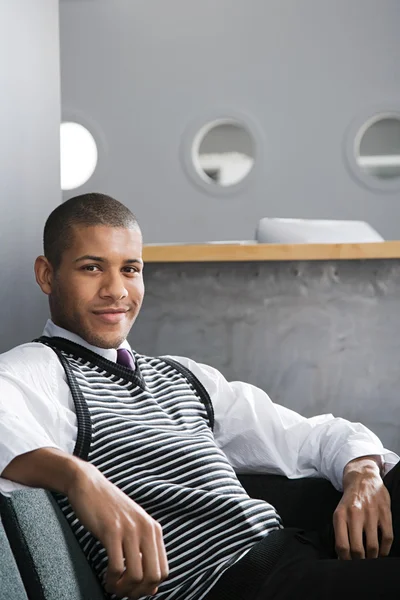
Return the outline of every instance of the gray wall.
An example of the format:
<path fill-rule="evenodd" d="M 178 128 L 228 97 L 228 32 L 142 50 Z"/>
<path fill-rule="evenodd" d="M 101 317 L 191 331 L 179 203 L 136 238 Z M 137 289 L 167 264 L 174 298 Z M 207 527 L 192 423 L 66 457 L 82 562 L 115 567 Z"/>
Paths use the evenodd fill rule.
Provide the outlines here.
<path fill-rule="evenodd" d="M 400 121 L 391 119 L 385 119 L 373 124 L 365 133 L 361 140 L 360 147 L 360 154 L 372 156 L 377 155 L 386 155 L 395 154 L 400 155 Z"/>
<path fill-rule="evenodd" d="M 0 0 L 0 130 L 1 134 L 0 153 L 0 184 L 1 236 L 0 271 L 3 278 L 0 290 L 1 322 L 0 352 L 41 333 L 41 328 L 47 313 L 47 306 L 34 281 L 33 270 L 33 260 L 41 251 L 41 239 L 44 222 L 49 213 L 61 200 L 59 168 L 59 138 L 60 104 L 58 0 Z"/>
<path fill-rule="evenodd" d="M 400 453 L 400 420 L 399 401 L 400 379 L 400 321 L 399 312 L 400 284 L 400 260 L 375 261 L 365 261 L 277 263 L 148 264 L 145 269 L 147 295 L 140 315 L 130 337 L 130 342 L 139 352 L 155 355 L 169 354 L 187 356 L 220 369 L 228 379 L 248 381 L 267 391 L 272 399 L 307 416 L 328 412 L 367 425 L 380 436 L 386 446 Z"/>
<path fill-rule="evenodd" d="M 221 124 L 207 132 L 200 145 L 199 150 L 199 154 L 214 153 L 239 152 L 252 157 L 254 156 L 254 149 L 252 139 L 249 133 L 243 128 L 239 128 L 238 126 L 229 124 Z"/>
<path fill-rule="evenodd" d="M 399 191 L 388 193 L 367 188 L 348 170 L 344 150 L 347 130 L 355 120 L 374 109 L 400 107 L 400 3 L 396 0 L 291 0 L 218 0 L 170 0 L 164 3 L 157 0 L 61 0 L 61 60 L 63 112 L 67 118 L 74 117 L 90 127 L 99 140 L 101 156 L 98 170 L 91 180 L 76 192 L 99 190 L 115 195 L 136 211 L 148 242 L 199 241 L 214 239 L 252 239 L 258 218 L 265 216 L 368 219 L 386 238 L 400 238 L 400 212 Z M 217 113 L 221 116 L 242 115 L 256 125 L 262 154 L 246 185 L 231 195 L 214 196 L 188 177 L 181 161 L 182 147 L 193 124 Z"/>

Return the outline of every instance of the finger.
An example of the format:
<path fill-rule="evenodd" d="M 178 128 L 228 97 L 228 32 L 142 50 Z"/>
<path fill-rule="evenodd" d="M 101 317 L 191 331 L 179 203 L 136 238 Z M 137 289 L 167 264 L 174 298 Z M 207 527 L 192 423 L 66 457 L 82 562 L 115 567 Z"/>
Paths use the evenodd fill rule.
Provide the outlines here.
<path fill-rule="evenodd" d="M 389 555 L 393 542 L 394 536 L 391 511 L 387 510 L 381 518 L 379 524 L 381 532 L 381 542 L 379 550 L 379 556 L 383 557 Z"/>
<path fill-rule="evenodd" d="M 161 583 L 162 579 L 162 573 L 160 564 L 156 530 L 153 525 L 146 535 L 142 538 L 141 545 L 142 559 L 144 575 L 143 583 L 153 589 Z"/>
<path fill-rule="evenodd" d="M 338 558 L 342 560 L 351 560 L 350 547 L 349 536 L 348 531 L 347 522 L 343 515 L 340 513 L 335 512 L 333 522 L 334 526 L 335 538 L 335 548 Z"/>
<path fill-rule="evenodd" d="M 161 526 L 157 522 L 155 525 L 155 542 L 157 546 L 159 568 L 160 572 L 159 574 L 160 576 L 157 586 L 151 589 L 151 582 L 148 584 L 150 587 L 142 587 L 146 585 L 144 580 L 143 583 L 140 587 L 136 589 L 136 594 L 139 590 L 141 596 L 145 594 L 150 595 L 155 595 L 158 591 L 158 584 L 165 580 L 169 574 L 169 570 L 167 556 L 165 547 L 163 539 L 163 535 Z"/>
<path fill-rule="evenodd" d="M 104 544 L 108 558 L 108 563 L 105 581 L 106 590 L 110 593 L 113 593 L 117 586 L 117 582 L 123 574 L 125 569 L 123 550 L 120 537 L 110 537 Z"/>
<path fill-rule="evenodd" d="M 167 555 L 165 547 L 163 538 L 163 534 L 161 526 L 159 526 L 156 531 L 156 540 L 158 552 L 158 556 L 161 573 L 161 582 L 168 578 L 169 573 L 169 569 Z"/>
<path fill-rule="evenodd" d="M 378 527 L 378 522 L 374 519 L 369 521 L 368 525 L 365 528 L 365 554 L 366 558 L 370 559 L 374 559 L 378 557 L 379 553 Z"/>
<path fill-rule="evenodd" d="M 123 544 L 123 549 L 125 560 L 125 566 L 126 568 L 124 573 L 118 582 L 115 593 L 121 597 L 127 596 L 134 597 L 141 597 L 137 595 L 137 591 L 143 582 L 144 574 L 142 562 L 142 557 L 140 552 L 139 543 L 137 536 L 131 532 L 124 537 Z"/>
<path fill-rule="evenodd" d="M 133 550 L 138 557 L 140 562 L 141 578 L 131 577 L 126 573 L 118 585 L 118 594 L 122 596 L 126 595 L 135 599 L 144 596 L 153 595 L 157 591 L 161 578 L 161 573 L 158 564 L 158 552 L 155 537 L 155 533 L 152 526 L 146 528 L 146 532 L 144 533 L 139 545 L 132 546 L 132 539 L 127 539 L 124 546 L 126 557 L 130 556 L 132 560 Z"/>
<path fill-rule="evenodd" d="M 348 525 L 351 559 L 365 559 L 365 551 L 363 541 L 363 528 L 364 524 L 362 520 L 356 517 L 354 517 L 349 521 Z"/>

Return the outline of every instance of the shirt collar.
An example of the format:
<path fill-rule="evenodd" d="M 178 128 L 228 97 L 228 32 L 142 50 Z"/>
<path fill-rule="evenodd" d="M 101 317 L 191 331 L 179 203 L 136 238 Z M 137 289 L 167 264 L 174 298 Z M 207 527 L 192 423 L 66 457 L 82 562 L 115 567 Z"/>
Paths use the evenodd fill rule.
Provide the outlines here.
<path fill-rule="evenodd" d="M 48 319 L 43 332 L 43 335 L 49 337 L 60 337 L 85 347 L 86 348 L 115 363 L 117 362 L 117 349 L 107 349 L 101 348 L 91 345 L 78 335 L 58 326 L 50 319 Z M 126 349 L 129 351 L 134 359 L 133 353 L 129 343 L 126 340 L 118 347 Z"/>

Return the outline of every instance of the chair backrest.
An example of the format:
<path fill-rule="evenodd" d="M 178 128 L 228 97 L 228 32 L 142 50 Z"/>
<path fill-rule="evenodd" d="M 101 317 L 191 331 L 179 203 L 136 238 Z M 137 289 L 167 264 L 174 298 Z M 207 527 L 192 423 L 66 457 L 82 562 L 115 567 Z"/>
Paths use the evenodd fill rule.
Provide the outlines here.
<path fill-rule="evenodd" d="M 102 600 L 106 597 L 98 581 L 84 555 L 71 529 L 50 493 L 36 489 L 14 492 L 10 499 L 0 495 L 0 507 L 3 524 L 28 596 L 31 600 Z M 27 596 L 9 594 L 3 598 L 24 600 Z M 15 585 L 13 572 L 8 586 Z M 0 588 L 0 600 L 3 600 L 1 594 L 2 578 Z M 0 571 L 3 567 L 0 556 Z"/>
<path fill-rule="evenodd" d="M 13 555 L 6 535 L 1 520 L 0 521 L 0 600 L 28 600 L 21 577 L 19 572 Z"/>
<path fill-rule="evenodd" d="M 243 486 L 251 497 L 263 499 L 269 502 L 275 507 L 282 518 L 285 527 L 297 527 L 308 530 L 315 530 L 324 527 L 331 522 L 333 513 L 342 496 L 328 480 L 320 478 L 311 478 L 291 479 L 278 475 L 243 474 L 238 476 Z"/>

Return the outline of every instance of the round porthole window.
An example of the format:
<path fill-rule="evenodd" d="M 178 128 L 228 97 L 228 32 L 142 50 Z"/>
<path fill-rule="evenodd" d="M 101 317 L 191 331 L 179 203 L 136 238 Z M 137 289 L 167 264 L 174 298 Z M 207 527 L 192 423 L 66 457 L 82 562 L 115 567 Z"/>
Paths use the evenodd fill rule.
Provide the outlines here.
<path fill-rule="evenodd" d="M 218 119 L 208 123 L 200 129 L 194 139 L 192 150 L 192 158 L 195 169 L 200 178 L 211 186 L 229 187 L 237 184 L 247 177 L 254 165 L 255 155 L 254 140 L 247 128 L 238 121 L 229 119 Z"/>
<path fill-rule="evenodd" d="M 382 181 L 400 178 L 400 116 L 386 115 L 377 115 L 370 119 L 361 127 L 356 136 L 354 148 L 356 163 L 362 173 Z"/>
<path fill-rule="evenodd" d="M 61 172 L 61 190 L 71 190 L 79 187 L 88 181 L 93 174 L 97 165 L 98 155 L 97 145 L 93 136 L 83 125 L 75 122 L 62 122 L 60 129 L 60 150 Z"/>

